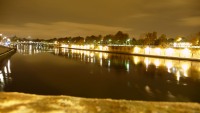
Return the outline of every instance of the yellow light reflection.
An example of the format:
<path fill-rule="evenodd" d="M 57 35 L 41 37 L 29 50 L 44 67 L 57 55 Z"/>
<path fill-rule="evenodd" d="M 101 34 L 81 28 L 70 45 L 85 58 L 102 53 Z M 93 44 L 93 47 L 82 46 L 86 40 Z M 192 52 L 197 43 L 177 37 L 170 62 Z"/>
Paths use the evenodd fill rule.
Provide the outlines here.
<path fill-rule="evenodd" d="M 66 49 L 67 48 L 62 48 L 61 52 L 62 50 L 62 53 L 65 53 Z"/>
<path fill-rule="evenodd" d="M 150 63 L 149 58 L 145 58 L 144 63 L 145 61 L 146 67 L 147 69 L 148 67 L 148 66 Z"/>
<path fill-rule="evenodd" d="M 90 57 L 94 57 L 94 53 L 90 53 Z"/>
<path fill-rule="evenodd" d="M 176 76 L 177 81 L 179 82 L 180 80 L 180 73 L 181 72 L 177 71 Z"/>
<path fill-rule="evenodd" d="M 104 59 L 108 59 L 108 53 L 104 53 L 104 55 L 103 53 Z"/>
<path fill-rule="evenodd" d="M 187 74 L 189 67 L 190 69 L 190 64 L 189 63 L 185 63 L 181 65 L 181 66 L 183 70 L 183 75 L 186 77 L 188 77 L 188 72 Z"/>
<path fill-rule="evenodd" d="M 11 73 L 10 62 L 10 60 L 8 60 L 8 73 Z"/>
<path fill-rule="evenodd" d="M 111 63 L 110 64 L 110 60 L 108 60 L 108 67 L 110 67 Z"/>
<path fill-rule="evenodd" d="M 161 60 L 158 59 L 154 60 L 154 63 L 157 68 L 160 64 L 160 61 Z"/>
<path fill-rule="evenodd" d="M 4 71 L 7 75 L 8 71 L 7 73 L 7 68 L 8 67 L 4 66 Z"/>
<path fill-rule="evenodd" d="M 165 66 L 166 65 L 169 73 L 171 73 L 170 69 L 173 67 L 173 64 L 171 60 L 166 60 Z"/>
<path fill-rule="evenodd" d="M 147 84 L 145 87 L 145 91 L 149 94 L 151 95 L 152 93 L 151 89 Z"/>
<path fill-rule="evenodd" d="M 29 45 L 29 53 L 31 56 L 32 52 L 32 45 Z"/>
<path fill-rule="evenodd" d="M 101 58 L 100 60 L 100 66 L 104 65 L 103 64 L 103 60 Z"/>
<path fill-rule="evenodd" d="M 129 73 L 130 69 L 130 65 L 128 61 L 126 64 L 126 69 Z"/>
<path fill-rule="evenodd" d="M 136 65 L 140 62 L 140 58 L 136 56 L 135 57 L 134 55 L 133 60 Z"/>
<path fill-rule="evenodd" d="M 102 53 L 99 53 L 99 58 L 102 59 L 103 55 Z"/>
<path fill-rule="evenodd" d="M 95 62 L 94 61 L 93 59 L 95 58 L 91 58 L 91 63 Z"/>
<path fill-rule="evenodd" d="M 57 56 L 59 54 L 59 50 L 60 49 L 56 48 L 55 47 L 54 52 Z"/>

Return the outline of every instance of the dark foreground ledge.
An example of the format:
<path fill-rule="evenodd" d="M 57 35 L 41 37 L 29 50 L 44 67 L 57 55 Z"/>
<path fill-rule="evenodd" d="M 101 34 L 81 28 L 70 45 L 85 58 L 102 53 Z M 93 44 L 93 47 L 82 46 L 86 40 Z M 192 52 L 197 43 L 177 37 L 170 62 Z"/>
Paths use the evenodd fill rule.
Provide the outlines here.
<path fill-rule="evenodd" d="M 44 96 L 28 94 L 18 93 L 9 93 L 1 92 L 0 95 L 0 113 L 200 113 L 200 104 L 196 103 L 190 103 L 168 102 L 155 102 L 135 101 L 120 100 L 102 99 L 89 99 L 76 97 L 64 96 Z"/>

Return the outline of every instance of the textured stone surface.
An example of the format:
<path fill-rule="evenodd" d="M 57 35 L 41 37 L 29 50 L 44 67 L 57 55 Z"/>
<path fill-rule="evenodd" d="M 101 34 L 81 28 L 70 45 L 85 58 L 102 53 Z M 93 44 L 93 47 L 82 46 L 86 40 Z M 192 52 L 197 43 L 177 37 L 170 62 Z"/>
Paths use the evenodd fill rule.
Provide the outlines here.
<path fill-rule="evenodd" d="M 200 104 L 196 103 L 188 103 L 166 102 L 155 102 L 135 101 L 120 100 L 102 99 L 89 99 L 76 97 L 64 96 L 45 96 L 28 94 L 16 93 L 9 93 L 1 92 L 0 95 L 0 113 L 200 113 Z"/>

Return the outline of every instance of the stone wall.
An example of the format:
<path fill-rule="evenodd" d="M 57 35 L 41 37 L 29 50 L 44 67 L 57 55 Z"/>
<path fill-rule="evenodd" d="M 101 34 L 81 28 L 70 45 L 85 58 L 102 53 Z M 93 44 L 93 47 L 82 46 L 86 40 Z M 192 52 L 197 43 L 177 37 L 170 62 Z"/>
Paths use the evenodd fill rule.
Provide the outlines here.
<path fill-rule="evenodd" d="M 192 103 L 170 102 L 152 102 L 138 101 L 122 100 L 100 99 L 89 99 L 76 97 L 66 96 L 46 96 L 36 95 L 17 93 L 2 93 L 4 92 L 0 93 L 0 113 L 200 113 L 200 104 L 196 103 Z"/>
<path fill-rule="evenodd" d="M 149 48 L 151 47 L 147 47 L 131 46 L 108 46 L 108 51 L 118 52 L 122 53 L 120 52 L 135 54 L 153 55 L 162 56 L 179 57 L 188 58 L 200 58 L 200 49 L 190 48 L 191 49 L 185 48 L 163 48 L 153 47 Z"/>

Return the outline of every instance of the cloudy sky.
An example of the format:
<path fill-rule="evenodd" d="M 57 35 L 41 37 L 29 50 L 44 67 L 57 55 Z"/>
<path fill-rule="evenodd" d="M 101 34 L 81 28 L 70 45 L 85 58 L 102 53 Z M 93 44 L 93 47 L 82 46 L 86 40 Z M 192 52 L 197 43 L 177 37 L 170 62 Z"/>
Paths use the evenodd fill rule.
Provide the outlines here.
<path fill-rule="evenodd" d="M 200 31 L 200 4 L 199 0 L 0 0 L 0 33 L 7 35 L 16 35 L 21 37 L 25 37 L 30 36 L 34 38 L 49 38 L 69 36 L 80 36 L 106 34 L 113 34 L 120 30 L 124 32 L 129 33 L 131 37 L 135 36 L 136 37 L 143 33 L 156 31 L 161 34 L 161 33 L 165 33 L 168 37 L 181 36 L 185 36 L 190 34 L 195 33 Z"/>

